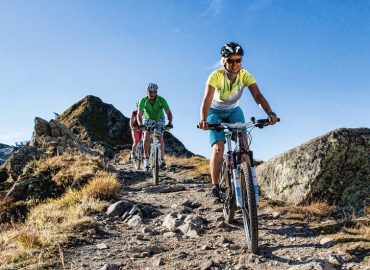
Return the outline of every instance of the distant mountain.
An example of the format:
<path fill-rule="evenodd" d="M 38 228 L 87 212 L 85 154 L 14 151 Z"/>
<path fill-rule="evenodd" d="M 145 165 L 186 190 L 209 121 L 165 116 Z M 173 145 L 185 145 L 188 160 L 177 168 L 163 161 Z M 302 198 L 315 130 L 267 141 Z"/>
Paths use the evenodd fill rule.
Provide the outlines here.
<path fill-rule="evenodd" d="M 125 117 L 121 112 L 112 105 L 103 102 L 99 97 L 89 95 L 84 98 L 73 105 L 60 115 L 58 116 L 57 120 L 66 126 L 74 134 L 81 140 L 86 143 L 98 143 L 104 146 L 107 144 L 113 146 L 122 146 L 131 147 L 132 143 L 131 130 L 129 124 L 129 118 Z M 167 154 L 178 156 L 193 156 L 194 154 L 185 148 L 183 144 L 169 132 L 165 132 L 165 150 Z"/>
<path fill-rule="evenodd" d="M 8 148 L 11 147 L 11 146 L 4 144 L 0 143 L 0 149 L 4 148 Z"/>
<path fill-rule="evenodd" d="M 0 143 L 0 165 L 4 163 L 11 154 L 13 152 L 14 148 L 14 147 L 4 144 Z"/>

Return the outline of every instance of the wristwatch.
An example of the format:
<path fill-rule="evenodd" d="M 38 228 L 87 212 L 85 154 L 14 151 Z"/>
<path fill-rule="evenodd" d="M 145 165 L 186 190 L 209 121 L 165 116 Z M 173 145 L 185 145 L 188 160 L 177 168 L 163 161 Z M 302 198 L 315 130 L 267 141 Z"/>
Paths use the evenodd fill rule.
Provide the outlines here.
<path fill-rule="evenodd" d="M 276 117 L 277 116 L 275 112 L 272 111 L 267 113 L 269 117 L 270 116 L 275 116 Z"/>

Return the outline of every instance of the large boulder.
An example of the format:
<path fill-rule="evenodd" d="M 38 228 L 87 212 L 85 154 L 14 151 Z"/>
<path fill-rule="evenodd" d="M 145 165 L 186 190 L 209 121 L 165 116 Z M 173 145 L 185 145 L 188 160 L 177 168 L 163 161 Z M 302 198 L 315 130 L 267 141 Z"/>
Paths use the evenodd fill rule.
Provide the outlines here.
<path fill-rule="evenodd" d="M 341 206 L 350 206 L 357 210 L 361 210 L 370 196 L 370 129 L 366 128 L 349 129 L 345 128 L 341 128 L 330 132 L 322 136 L 315 138 L 268 161 L 257 167 L 257 174 L 259 183 L 265 195 L 274 200 L 279 200 L 294 204 L 303 204 L 315 201 L 325 201 L 332 205 Z"/>

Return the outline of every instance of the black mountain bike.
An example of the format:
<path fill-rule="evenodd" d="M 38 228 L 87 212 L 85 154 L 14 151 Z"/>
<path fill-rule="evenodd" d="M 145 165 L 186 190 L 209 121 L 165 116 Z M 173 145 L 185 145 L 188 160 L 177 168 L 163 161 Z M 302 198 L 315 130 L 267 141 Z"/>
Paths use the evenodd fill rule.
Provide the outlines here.
<path fill-rule="evenodd" d="M 251 118 L 251 122 L 245 123 L 223 123 L 209 124 L 210 129 L 219 130 L 224 129 L 227 145 L 227 153 L 224 155 L 220 178 L 220 195 L 223 206 L 223 212 L 225 220 L 229 223 L 233 221 L 236 209 L 240 207 L 242 212 L 246 241 L 249 252 L 253 253 L 257 253 L 258 247 L 258 223 L 257 212 L 258 190 L 257 183 L 253 182 L 252 169 L 254 169 L 253 154 L 249 147 L 252 141 L 251 130 L 256 127 L 262 128 L 270 124 L 268 119 L 255 120 L 255 118 Z M 232 141 L 236 142 L 234 148 L 232 148 Z"/>

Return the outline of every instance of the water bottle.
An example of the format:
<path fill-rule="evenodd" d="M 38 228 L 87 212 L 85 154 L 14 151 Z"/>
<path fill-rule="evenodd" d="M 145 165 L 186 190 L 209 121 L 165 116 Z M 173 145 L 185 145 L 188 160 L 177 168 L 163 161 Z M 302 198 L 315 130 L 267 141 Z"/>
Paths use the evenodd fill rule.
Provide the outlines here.
<path fill-rule="evenodd" d="M 238 179 L 238 173 L 237 169 L 233 169 L 233 182 L 235 190 L 236 202 L 238 207 L 241 207 L 242 205 L 242 200 L 241 191 Z"/>
<path fill-rule="evenodd" d="M 255 167 L 251 167 L 251 171 L 252 175 L 254 188 L 255 196 L 256 205 L 258 206 L 259 204 L 259 188 L 257 184 L 257 177 Z"/>

